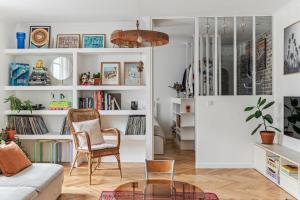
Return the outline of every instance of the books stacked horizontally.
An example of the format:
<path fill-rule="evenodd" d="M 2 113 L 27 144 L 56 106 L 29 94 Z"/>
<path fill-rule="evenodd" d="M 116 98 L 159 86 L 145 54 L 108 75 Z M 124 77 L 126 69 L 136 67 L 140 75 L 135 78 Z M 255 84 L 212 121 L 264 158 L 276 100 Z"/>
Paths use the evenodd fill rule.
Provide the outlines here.
<path fill-rule="evenodd" d="M 129 116 L 126 128 L 126 130 L 125 134 L 128 135 L 145 135 L 146 129 L 146 119 L 144 115 L 131 115 L 133 116 Z"/>
<path fill-rule="evenodd" d="M 101 91 L 96 91 L 94 92 L 93 93 L 93 97 L 83 97 L 79 98 L 79 108 L 94 108 L 98 110 L 121 110 L 121 94 L 119 93 L 109 93 Z"/>
<path fill-rule="evenodd" d="M 46 125 L 42 117 L 43 116 L 20 116 L 10 115 L 12 116 L 8 116 L 8 127 L 11 129 L 16 130 L 16 133 L 22 135 L 39 135 L 48 133 L 48 130 Z"/>
<path fill-rule="evenodd" d="M 267 169 L 266 171 L 269 176 L 275 181 L 278 183 L 279 183 L 279 157 L 277 156 L 267 156 Z"/>
<path fill-rule="evenodd" d="M 281 170 L 281 172 L 289 176 L 291 176 L 297 179 L 298 177 L 298 167 L 294 165 L 282 165 Z"/>

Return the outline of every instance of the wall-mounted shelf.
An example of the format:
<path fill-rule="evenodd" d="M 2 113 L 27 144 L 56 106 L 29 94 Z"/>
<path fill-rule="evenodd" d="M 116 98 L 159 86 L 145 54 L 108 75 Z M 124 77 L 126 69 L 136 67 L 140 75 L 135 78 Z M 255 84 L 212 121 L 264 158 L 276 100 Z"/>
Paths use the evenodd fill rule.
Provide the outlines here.
<path fill-rule="evenodd" d="M 84 54 L 88 55 L 99 54 L 105 54 L 103 53 L 110 54 L 140 54 L 145 53 L 147 48 L 100 48 L 98 49 L 94 48 L 51 48 L 47 49 L 7 49 L 3 52 L 7 55 L 16 55 L 14 56 L 21 55 L 59 55 L 59 54 L 63 55 L 76 53 L 84 55 Z"/>
<path fill-rule="evenodd" d="M 125 90 L 123 91 L 130 90 L 145 90 L 146 88 L 146 86 L 128 86 L 124 85 L 110 86 L 100 85 L 98 86 L 77 86 L 76 89 L 79 90 L 85 91 L 90 90 L 90 91 L 103 90 L 113 90 L 120 91 Z"/>
<path fill-rule="evenodd" d="M 73 86 L 6 86 L 5 85 L 4 90 L 9 91 L 49 91 L 47 90 L 52 91 L 69 91 L 67 90 L 71 91 L 73 90 Z"/>
<path fill-rule="evenodd" d="M 69 110 L 33 110 L 32 113 L 30 111 L 24 110 L 19 112 L 15 111 L 7 110 L 5 111 L 5 115 L 67 115 L 68 111 Z M 99 113 L 104 116 L 109 115 L 113 116 L 124 115 L 146 115 L 146 110 L 100 110 Z"/>

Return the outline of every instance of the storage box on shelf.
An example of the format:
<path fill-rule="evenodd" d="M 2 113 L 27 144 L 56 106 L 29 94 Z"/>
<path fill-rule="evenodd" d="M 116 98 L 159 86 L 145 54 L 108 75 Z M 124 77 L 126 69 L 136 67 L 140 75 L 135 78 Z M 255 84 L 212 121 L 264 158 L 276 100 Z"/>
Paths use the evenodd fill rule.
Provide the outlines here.
<path fill-rule="evenodd" d="M 284 146 L 276 144 L 272 145 L 254 144 L 254 168 L 261 173 L 267 177 L 283 189 L 285 190 L 298 199 L 300 198 L 300 182 L 298 174 L 299 174 L 300 158 L 300 152 L 295 151 Z M 270 173 L 270 169 L 272 169 L 273 173 Z"/>
<path fill-rule="evenodd" d="M 72 108 L 78 108 L 78 98 L 94 91 L 107 91 L 113 93 L 122 93 L 122 106 L 121 110 L 99 110 L 104 122 L 103 124 L 110 123 L 109 126 L 121 129 L 123 143 L 122 141 L 121 152 L 131 152 L 128 148 L 136 147 L 135 152 L 139 152 L 135 159 L 131 154 L 123 155 L 122 161 L 135 162 L 144 162 L 146 149 L 145 145 L 147 145 L 147 155 L 152 155 L 152 139 L 151 135 L 152 131 L 152 127 L 150 118 L 151 116 L 151 92 L 150 87 L 151 83 L 150 58 L 151 48 L 116 48 L 94 49 L 60 49 L 55 48 L 51 49 L 6 49 L 5 52 L 8 58 L 8 64 L 11 62 L 27 62 L 33 67 L 37 59 L 44 59 L 47 68 L 53 59 L 60 56 L 65 56 L 72 60 L 73 68 L 72 75 L 68 80 L 63 82 L 59 81 L 53 81 L 51 85 L 47 86 L 4 86 L 7 95 L 13 94 L 22 99 L 28 99 L 34 103 L 42 103 L 46 108 L 51 100 L 51 92 L 54 92 L 55 94 L 64 93 L 72 103 Z M 79 75 L 83 72 L 100 72 L 100 63 L 109 61 L 124 62 L 144 61 L 143 84 L 135 86 L 124 85 L 124 70 L 122 64 L 120 85 L 93 85 L 83 86 L 79 84 Z M 19 135 L 20 139 L 29 141 L 39 139 L 68 139 L 73 138 L 69 135 L 59 135 L 60 127 L 56 125 L 61 122 L 67 114 L 68 110 L 35 110 L 32 112 L 23 110 L 19 112 L 13 111 L 7 109 L 3 115 L 42 115 L 51 133 L 43 135 Z M 146 135 L 124 135 L 127 120 L 125 119 L 130 115 L 146 115 L 147 127 Z M 137 100 L 140 106 L 138 110 L 130 110 L 130 101 Z M 6 72 L 8 73 L 8 67 Z"/>
<path fill-rule="evenodd" d="M 171 99 L 172 111 L 172 120 L 176 127 L 175 128 L 176 137 L 175 140 L 179 147 L 184 150 L 194 150 L 195 130 L 194 125 L 195 127 L 194 118 L 194 99 L 192 98 L 173 98 Z"/>

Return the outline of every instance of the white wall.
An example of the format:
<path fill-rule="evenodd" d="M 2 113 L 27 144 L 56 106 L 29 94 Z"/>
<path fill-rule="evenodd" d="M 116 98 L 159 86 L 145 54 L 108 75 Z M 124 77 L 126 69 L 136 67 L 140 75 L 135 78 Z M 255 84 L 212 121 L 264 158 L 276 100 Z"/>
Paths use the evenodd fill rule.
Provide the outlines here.
<path fill-rule="evenodd" d="M 196 160 L 196 164 L 197 168 L 251 168 L 253 165 L 253 144 L 255 141 L 259 141 L 259 134 L 252 136 L 250 133 L 257 127 L 257 122 L 253 121 L 246 123 L 245 120 L 249 114 L 243 111 L 246 106 L 256 105 L 258 98 L 257 96 L 202 96 L 196 98 L 198 110 L 197 109 L 198 129 L 199 131 L 196 136 L 196 146 L 198 154 Z M 269 95 L 268 100 L 273 99 Z"/>
<path fill-rule="evenodd" d="M 1 73 L 5 73 L 8 77 L 7 57 L 3 54 L 4 50 L 5 49 L 13 43 L 14 45 L 14 41 L 16 36 L 15 29 L 14 31 L 15 24 L 2 20 L 0 20 L 0 59 Z M 5 78 L 1 78 L 0 81 L 0 100 L 1 104 L 0 109 L 0 128 L 5 128 L 6 123 L 5 122 L 6 120 L 3 114 L 5 109 L 7 109 L 7 105 L 2 103 L 7 96 L 7 94 L 5 94 L 4 87 L 7 83 L 7 79 Z"/>
<path fill-rule="evenodd" d="M 278 125 L 283 131 L 283 96 L 300 96 L 300 73 L 298 73 L 287 75 L 283 75 L 284 63 L 283 57 L 284 53 L 284 28 L 300 20 L 300 1 L 295 0 L 283 7 L 274 14 L 274 26 L 273 30 L 274 38 L 274 62 L 273 67 L 275 76 L 274 77 L 274 97 L 278 105 L 276 109 L 276 113 L 278 121 Z M 282 144 L 290 148 L 300 151 L 300 141 L 292 138 L 288 137 L 282 135 Z"/>
<path fill-rule="evenodd" d="M 157 115 L 158 121 L 163 129 L 167 137 L 170 137 L 170 128 L 172 124 L 171 121 L 172 117 L 171 112 L 171 102 L 170 104 L 171 97 L 176 97 L 176 91 L 168 87 L 173 85 L 173 83 L 177 82 L 182 83 L 183 76 L 185 68 L 191 63 L 190 60 L 191 60 L 186 54 L 187 46 L 184 44 L 176 44 L 177 43 L 169 45 L 153 48 L 153 74 L 154 100 L 159 99 L 158 111 Z"/>

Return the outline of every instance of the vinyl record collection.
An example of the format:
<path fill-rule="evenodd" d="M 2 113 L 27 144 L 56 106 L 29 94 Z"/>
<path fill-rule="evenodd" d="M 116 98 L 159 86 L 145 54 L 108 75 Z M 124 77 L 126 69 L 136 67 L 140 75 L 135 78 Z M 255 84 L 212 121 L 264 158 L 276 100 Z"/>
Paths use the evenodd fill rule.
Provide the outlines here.
<path fill-rule="evenodd" d="M 12 129 L 16 130 L 17 134 L 24 135 L 39 135 L 48 133 L 48 130 L 46 125 L 42 117 L 42 116 L 17 116 L 11 115 L 13 116 L 8 116 L 8 126 L 11 130 Z"/>
<path fill-rule="evenodd" d="M 143 115 L 131 115 L 133 116 L 129 116 L 126 128 L 126 130 L 125 134 L 128 135 L 145 135 L 146 129 L 146 117 Z"/>

